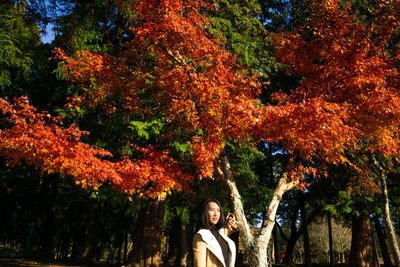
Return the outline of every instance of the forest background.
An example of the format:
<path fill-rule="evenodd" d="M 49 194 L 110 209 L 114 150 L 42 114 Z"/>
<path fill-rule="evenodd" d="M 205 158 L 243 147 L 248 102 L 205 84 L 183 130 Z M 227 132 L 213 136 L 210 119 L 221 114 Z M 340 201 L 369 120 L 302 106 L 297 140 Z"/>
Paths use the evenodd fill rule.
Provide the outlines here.
<path fill-rule="evenodd" d="M 225 212 L 233 211 L 239 220 L 241 233 L 233 236 L 239 246 L 238 265 L 261 266 L 254 255 L 259 248 L 264 252 L 265 264 L 348 264 L 352 266 L 399 266 L 400 260 L 397 238 L 399 231 L 399 123 L 398 90 L 399 86 L 398 1 L 243 1 L 237 0 L 203 1 L 136 1 L 86 0 L 20 1 L 8 0 L 0 6 L 0 90 L 2 116 L 0 123 L 0 197 L 0 228 L 1 257 L 14 256 L 52 262 L 57 261 L 85 265 L 97 263 L 138 266 L 191 266 L 191 240 L 198 227 L 198 213 L 202 202 L 209 197 L 215 197 L 223 203 Z M 261 229 L 270 229 L 271 239 L 256 239 L 263 234 Z M 54 39 L 44 44 L 42 36 L 54 34 Z"/>

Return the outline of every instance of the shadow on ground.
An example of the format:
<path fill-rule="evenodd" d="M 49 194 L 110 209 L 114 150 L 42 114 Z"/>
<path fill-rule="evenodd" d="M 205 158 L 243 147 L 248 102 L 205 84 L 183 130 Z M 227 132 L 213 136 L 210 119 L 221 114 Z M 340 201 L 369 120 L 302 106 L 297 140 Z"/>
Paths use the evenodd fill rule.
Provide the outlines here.
<path fill-rule="evenodd" d="M 57 262 L 40 262 L 35 260 L 19 258 L 0 258 L 0 266 L 3 267 L 22 267 L 20 266 L 29 267 L 33 267 L 31 266 L 39 267 L 43 266 L 52 267 L 79 267 L 83 266 L 94 267 L 118 267 L 122 265 L 116 264 L 81 264 L 77 263 Z"/>

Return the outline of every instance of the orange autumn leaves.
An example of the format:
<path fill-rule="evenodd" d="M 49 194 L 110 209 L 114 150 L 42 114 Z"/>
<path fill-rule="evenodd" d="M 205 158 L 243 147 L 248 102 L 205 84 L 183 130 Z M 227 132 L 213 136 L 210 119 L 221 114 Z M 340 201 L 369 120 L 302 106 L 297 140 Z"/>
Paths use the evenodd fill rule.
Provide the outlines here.
<path fill-rule="evenodd" d="M 399 128 L 400 124 L 400 93 L 398 89 L 398 59 L 399 52 L 393 56 L 386 51 L 388 41 L 399 27 L 399 12 L 383 2 L 376 11 L 379 16 L 369 25 L 361 23 L 351 12 L 349 6 L 344 10 L 340 8 L 337 1 L 313 2 L 310 21 L 302 27 L 296 29 L 296 33 L 280 34 L 275 36 L 277 57 L 288 66 L 288 71 L 301 77 L 301 85 L 289 95 L 283 94 L 275 94 L 275 100 L 282 109 L 280 117 L 284 124 L 278 132 L 286 131 L 291 143 L 304 142 L 299 147 L 308 155 L 322 157 L 329 162 L 338 161 L 344 163 L 348 160 L 342 156 L 344 151 L 363 151 L 398 157 L 400 150 Z M 397 20 L 392 20 L 393 16 L 397 16 Z M 385 16 L 390 19 L 384 21 Z M 393 5 L 399 4 L 396 0 Z"/>
<path fill-rule="evenodd" d="M 63 63 L 66 77 L 81 89 L 68 105 L 76 109 L 102 107 L 110 114 L 122 105 L 125 111 L 137 114 L 164 116 L 170 130 L 163 139 L 178 137 L 183 130 L 192 146 L 193 163 L 196 167 L 198 177 L 211 177 L 226 140 L 242 143 L 254 143 L 261 139 L 282 144 L 287 151 L 307 160 L 319 159 L 332 164 L 348 163 L 344 152 L 360 149 L 392 156 L 398 155 L 400 148 L 398 132 L 400 116 L 398 87 L 400 83 L 396 65 L 399 59 L 398 53 L 391 58 L 385 50 L 387 40 L 398 26 L 392 18 L 399 17 L 395 8 L 371 25 L 362 24 L 346 10 L 342 10 L 335 1 L 324 1 L 314 4 L 309 22 L 292 33 L 274 35 L 276 57 L 288 66 L 288 71 L 301 77 L 300 86 L 288 94 L 277 93 L 272 96 L 273 104 L 262 105 L 257 98 L 260 91 L 260 85 L 256 76 L 249 74 L 224 47 L 222 38 L 211 34 L 209 22 L 202 12 L 213 7 L 203 1 L 137 0 L 132 5 L 119 1 L 120 8 L 130 8 L 136 13 L 138 24 L 132 30 L 134 37 L 118 57 L 81 50 L 73 56 L 66 55 L 61 49 L 56 49 L 56 57 Z M 43 166 L 44 171 L 74 176 L 81 185 L 97 187 L 104 182 L 110 182 L 123 191 L 151 196 L 176 188 L 186 190 L 190 176 L 182 173 L 179 164 L 168 156 L 168 150 L 143 149 L 144 158 L 134 163 L 127 158 L 115 163 L 97 158 L 103 156 L 112 157 L 108 152 L 96 149 L 80 142 L 81 132 L 75 127 L 62 129 L 53 121 L 33 111 L 24 115 L 17 110 L 19 105 L 31 110 L 21 99 L 14 107 L 2 100 L 2 110 L 10 116 L 13 127 L 1 132 L 1 154 L 10 159 L 10 164 L 24 162 L 38 167 Z M 292 173 L 292 179 L 300 179 L 304 173 L 316 174 L 316 169 L 299 165 Z"/>
<path fill-rule="evenodd" d="M 104 150 L 95 148 L 80 141 L 82 135 L 87 134 L 73 125 L 65 129 L 61 128 L 60 118 L 56 118 L 44 113 L 37 112 L 35 108 L 30 106 L 27 97 L 17 98 L 13 105 L 0 98 L 0 111 L 6 117 L 9 124 L 8 128 L 0 131 L 0 155 L 7 157 L 7 165 L 14 166 L 24 164 L 34 166 L 44 173 L 57 173 L 63 176 L 72 176 L 78 184 L 85 188 L 90 187 L 97 189 L 102 183 L 112 183 L 114 187 L 124 192 L 134 195 L 145 195 L 149 197 L 154 197 L 163 193 L 167 193 L 173 189 L 181 189 L 186 184 L 190 176 L 180 173 L 176 162 L 165 153 L 157 151 L 151 148 L 141 149 L 144 155 L 143 159 L 136 162 L 125 159 L 116 163 L 99 158 L 106 157 L 112 157 L 111 153 Z"/>
<path fill-rule="evenodd" d="M 256 107 L 258 102 L 255 97 L 259 90 L 259 86 L 255 77 L 249 77 L 246 70 L 238 67 L 234 56 L 223 47 L 220 38 L 211 35 L 209 31 L 211 27 L 206 17 L 201 15 L 201 10 L 210 8 L 207 1 L 191 1 L 136 1 L 132 8 L 143 23 L 133 29 L 137 33 L 134 39 L 130 44 L 124 54 L 128 59 L 138 58 L 140 54 L 153 54 L 152 60 L 156 63 L 157 69 L 154 73 L 154 86 L 148 90 L 157 90 L 154 98 L 160 98 L 170 104 L 163 110 L 171 124 L 178 125 L 188 131 L 192 137 L 190 141 L 193 145 L 193 160 L 200 177 L 208 177 L 213 175 L 214 164 L 224 146 L 226 139 L 231 139 L 241 142 L 247 141 L 251 136 L 258 122 L 257 117 L 260 111 Z M 149 16 L 149 6 L 153 6 L 153 14 Z M 134 65 L 142 65 L 143 61 L 133 61 Z"/>
<path fill-rule="evenodd" d="M 183 130 L 192 144 L 194 164 L 197 168 L 199 177 L 208 177 L 213 175 L 213 165 L 220 153 L 226 138 L 247 141 L 251 135 L 251 128 L 258 123 L 256 106 L 259 102 L 253 98 L 258 89 L 256 77 L 248 77 L 245 70 L 236 67 L 235 58 L 221 47 L 218 39 L 213 39 L 208 32 L 206 19 L 199 15 L 200 8 L 206 8 L 206 5 L 198 5 L 199 1 L 164 1 L 155 8 L 148 8 L 153 4 L 149 1 L 137 2 L 133 8 L 144 22 L 132 30 L 136 36 L 118 58 L 106 54 L 78 51 L 73 57 L 67 56 L 61 49 L 56 49 L 55 56 L 63 64 L 66 77 L 78 87 L 79 93 L 73 97 L 67 105 L 76 109 L 101 107 L 108 113 L 113 113 L 122 102 L 125 111 L 139 114 L 150 115 L 154 112 L 145 105 L 150 101 L 159 115 L 166 116 L 169 126 Z M 110 182 L 123 191 L 153 197 L 158 194 L 168 192 L 173 189 L 188 191 L 190 176 L 181 172 L 179 164 L 168 156 L 168 150 L 161 151 L 151 148 L 143 149 L 144 154 L 142 159 L 134 163 L 127 158 L 115 163 L 97 158 L 104 156 L 112 157 L 107 151 L 99 150 L 78 141 L 82 132 L 72 126 L 79 134 L 71 141 L 65 137 L 66 132 L 52 122 L 46 123 L 40 119 L 27 124 L 17 124 L 1 133 L 2 140 L 7 140 L 3 145 L 1 154 L 12 160 L 10 164 L 27 164 L 42 168 L 44 172 L 57 172 L 63 175 L 73 176 L 79 184 L 96 188 L 104 182 Z M 3 102 L 8 115 L 16 113 L 15 107 Z M 55 152 L 44 146 L 43 142 L 56 146 Z M 164 138 L 175 138 L 176 133 L 172 130 Z M 40 116 L 36 113 L 32 112 L 26 118 Z M 144 92 L 147 98 L 140 98 Z M 169 4 L 176 5 L 172 9 Z"/>
<path fill-rule="evenodd" d="M 127 77 L 136 75 L 125 63 L 124 61 L 106 54 L 97 54 L 86 51 L 78 51 L 74 58 L 68 57 L 63 50 L 56 48 L 54 52 L 57 59 L 61 60 L 66 75 L 70 82 L 75 82 L 80 90 L 80 94 L 70 98 L 69 107 L 83 107 L 93 109 L 99 106 L 111 113 L 115 111 L 115 102 L 117 97 L 122 97 L 130 100 L 126 104 L 125 109 L 135 110 L 137 107 L 138 98 L 136 94 L 136 89 L 138 85 L 134 79 L 127 79 Z"/>
<path fill-rule="evenodd" d="M 316 158 L 334 164 L 344 163 L 346 160 L 343 154 L 348 145 L 351 145 L 355 138 L 354 130 L 345 123 L 347 115 L 338 104 L 325 102 L 321 99 L 311 99 L 302 103 L 288 103 L 267 108 L 264 114 L 263 125 L 262 131 L 267 141 L 276 142 L 282 144 L 289 153 L 296 154 L 301 158 L 311 161 Z"/>
<path fill-rule="evenodd" d="M 88 52 L 78 54 L 74 58 L 68 57 L 61 51 L 57 50 L 57 57 L 63 60 L 68 78 L 85 86 L 84 103 L 90 100 L 90 96 L 105 92 L 115 92 L 114 82 L 110 83 L 107 81 L 123 81 L 127 84 L 119 93 L 124 105 L 131 107 L 133 112 L 145 113 L 150 111 L 142 109 L 144 102 L 151 100 L 157 111 L 166 116 L 168 123 L 174 127 L 182 129 L 191 137 L 188 141 L 192 144 L 194 164 L 197 168 L 199 177 L 209 177 L 213 175 L 214 164 L 224 146 L 226 139 L 233 139 L 241 142 L 248 141 L 259 121 L 260 109 L 255 107 L 259 101 L 255 99 L 259 89 L 256 77 L 250 77 L 246 70 L 238 67 L 234 56 L 224 49 L 219 38 L 213 38 L 209 32 L 210 25 L 206 18 L 200 14 L 202 9 L 210 8 L 201 1 L 135 1 L 133 5 L 125 8 L 131 8 L 142 23 L 132 29 L 136 38 L 127 44 L 127 49 L 121 53 L 121 57 L 110 60 L 110 55 L 95 55 Z M 106 60 L 121 64 L 120 69 L 125 69 L 128 64 L 130 72 L 111 72 Z M 137 100 L 140 92 L 146 92 L 150 97 Z M 109 95 L 103 93 L 102 100 L 106 103 Z M 87 87 L 89 79 L 97 87 Z M 172 130 L 167 137 L 174 138 L 176 133 Z M 105 72 L 108 78 L 104 81 Z M 82 72 L 87 73 L 82 78 Z M 75 105 L 79 104 L 76 100 Z"/>

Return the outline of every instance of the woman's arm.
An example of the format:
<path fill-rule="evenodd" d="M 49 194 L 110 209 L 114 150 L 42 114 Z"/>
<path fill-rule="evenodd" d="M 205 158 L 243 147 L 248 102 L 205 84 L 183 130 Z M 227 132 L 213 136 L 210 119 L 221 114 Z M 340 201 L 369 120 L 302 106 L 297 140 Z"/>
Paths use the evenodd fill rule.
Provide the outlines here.
<path fill-rule="evenodd" d="M 206 255 L 207 251 L 206 244 L 202 239 L 199 233 L 194 236 L 193 243 L 193 253 L 194 257 L 193 266 L 196 267 L 206 267 L 206 261 L 207 263 Z"/>
<path fill-rule="evenodd" d="M 233 214 L 229 213 L 227 217 L 227 222 L 223 228 L 223 231 L 225 235 L 229 236 L 238 230 L 238 223 L 235 218 Z"/>

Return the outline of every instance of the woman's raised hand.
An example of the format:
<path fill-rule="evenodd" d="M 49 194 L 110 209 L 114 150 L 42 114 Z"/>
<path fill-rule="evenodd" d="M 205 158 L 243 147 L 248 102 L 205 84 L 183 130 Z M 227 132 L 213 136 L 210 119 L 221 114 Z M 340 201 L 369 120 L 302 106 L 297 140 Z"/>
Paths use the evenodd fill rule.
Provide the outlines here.
<path fill-rule="evenodd" d="M 230 212 L 227 216 L 227 221 L 226 225 L 228 229 L 230 232 L 235 231 L 236 231 L 238 227 L 238 223 L 235 218 L 233 214 L 231 213 Z"/>

